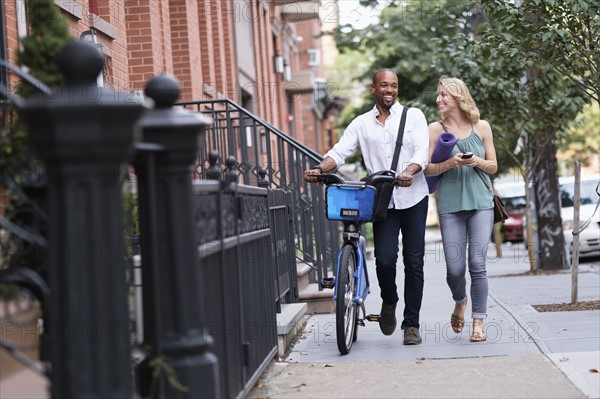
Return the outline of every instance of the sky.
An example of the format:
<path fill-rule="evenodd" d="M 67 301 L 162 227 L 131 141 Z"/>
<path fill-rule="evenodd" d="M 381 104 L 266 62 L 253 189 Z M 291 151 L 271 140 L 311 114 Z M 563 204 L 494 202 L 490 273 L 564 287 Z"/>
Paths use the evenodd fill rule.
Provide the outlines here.
<path fill-rule="evenodd" d="M 380 1 L 379 6 L 374 9 L 370 8 L 364 8 L 359 5 L 359 0 L 338 0 L 338 4 L 340 17 L 340 26 L 348 23 L 352 24 L 355 29 L 363 28 L 370 23 L 377 21 L 377 16 L 382 8 L 383 8 L 388 1 Z M 322 3 L 322 7 L 327 8 L 327 0 L 323 0 Z"/>

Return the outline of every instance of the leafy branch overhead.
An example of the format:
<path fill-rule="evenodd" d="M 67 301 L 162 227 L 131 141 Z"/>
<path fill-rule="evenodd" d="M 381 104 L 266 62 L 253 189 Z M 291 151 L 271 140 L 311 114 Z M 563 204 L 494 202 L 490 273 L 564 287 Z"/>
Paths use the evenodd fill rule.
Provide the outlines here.
<path fill-rule="evenodd" d="M 518 6 L 505 0 L 482 0 L 482 4 L 496 33 L 494 40 L 510 54 L 532 67 L 541 63 L 550 66 L 562 75 L 568 77 L 588 96 L 598 102 L 600 97 L 600 2 L 588 0 L 525 0 Z"/>
<path fill-rule="evenodd" d="M 597 49 L 599 4 L 590 0 L 524 0 L 519 8 L 507 0 L 457 1 L 425 2 L 424 1 L 389 1 L 381 13 L 379 22 L 358 30 L 343 25 L 335 35 L 341 54 L 362 51 L 370 66 L 359 78 L 368 78 L 377 69 L 383 66 L 393 68 L 399 76 L 401 101 L 422 108 L 430 122 L 440 118 L 434 101 L 437 82 L 441 75 L 458 76 L 466 82 L 479 106 L 483 117 L 493 124 L 500 168 L 504 171 L 511 167 L 520 167 L 525 163 L 524 138 L 534 136 L 549 125 L 561 134 L 582 108 L 590 92 L 576 89 L 592 88 L 591 92 L 597 91 L 598 80 L 597 69 L 600 53 Z M 535 109 L 545 109 L 552 120 L 536 120 L 533 115 Z M 536 9 L 545 9 L 533 22 L 523 14 Z M 540 71 L 536 79 L 526 80 L 527 71 L 534 66 Z M 566 45 L 580 37 L 577 50 L 587 56 L 578 58 L 573 52 L 575 46 Z M 347 116 L 343 122 L 347 123 L 351 117 L 364 110 L 364 106 Z M 572 23 L 557 30 L 556 25 L 563 19 Z M 361 1 L 365 6 L 376 6 L 376 1 Z M 579 20 L 575 15 L 585 9 L 585 14 Z M 362 104 L 371 104 L 369 94 Z M 572 71 L 572 77 L 560 71 Z M 546 62 L 542 55 L 554 62 Z"/>
<path fill-rule="evenodd" d="M 362 78 L 382 67 L 392 68 L 398 75 L 400 82 L 399 98 L 404 104 L 421 107 L 430 123 L 440 118 L 435 101 L 435 94 L 439 77 L 443 75 L 455 76 L 465 81 L 477 103 L 482 117 L 492 124 L 500 174 L 516 167 L 527 180 L 532 179 L 535 193 L 537 220 L 547 228 L 542 230 L 553 237 L 539 237 L 540 268 L 561 268 L 563 256 L 561 226 L 558 199 L 558 182 L 557 143 L 570 143 L 571 126 L 586 104 L 599 98 L 599 81 L 600 53 L 598 46 L 600 35 L 600 3 L 596 0 L 489 0 L 428 2 L 419 0 L 394 0 L 386 3 L 378 22 L 361 29 L 343 26 L 338 29 L 336 38 L 340 52 L 362 51 L 370 66 Z M 576 154 L 584 159 L 592 155 L 590 147 Z M 363 0 L 362 5 L 377 6 L 377 1 Z M 542 206 L 555 211 L 540 215 Z"/>

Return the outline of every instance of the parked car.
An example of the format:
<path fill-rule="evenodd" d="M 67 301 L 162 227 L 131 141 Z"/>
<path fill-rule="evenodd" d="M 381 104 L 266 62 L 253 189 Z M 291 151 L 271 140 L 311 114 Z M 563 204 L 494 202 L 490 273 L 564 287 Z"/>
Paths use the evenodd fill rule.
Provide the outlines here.
<path fill-rule="evenodd" d="M 580 188 L 580 226 L 591 218 L 589 225 L 579 234 L 579 256 L 583 258 L 585 257 L 600 256 L 600 209 L 596 206 L 600 200 L 600 175 L 591 175 L 589 176 L 582 176 Z M 563 231 L 568 255 L 572 255 L 573 235 L 574 199 L 574 177 L 559 178 L 560 188 L 561 216 L 563 223 Z"/>
<path fill-rule="evenodd" d="M 508 183 L 499 183 L 494 186 L 496 192 L 503 202 L 509 216 L 502 226 L 502 232 L 504 241 L 517 242 L 523 241 L 523 225 L 522 221 L 524 214 L 526 205 L 525 188 L 525 184 L 522 182 L 512 182 Z"/>

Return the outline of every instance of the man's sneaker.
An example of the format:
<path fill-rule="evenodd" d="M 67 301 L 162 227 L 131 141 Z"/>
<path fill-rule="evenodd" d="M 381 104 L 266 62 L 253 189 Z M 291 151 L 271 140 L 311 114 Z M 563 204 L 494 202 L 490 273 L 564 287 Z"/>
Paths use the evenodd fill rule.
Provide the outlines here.
<path fill-rule="evenodd" d="M 380 314 L 381 316 L 379 322 L 380 328 L 383 334 L 388 336 L 393 334 L 395 330 L 397 324 L 396 315 L 395 317 L 396 304 L 391 304 L 383 302 Z"/>
<path fill-rule="evenodd" d="M 414 345 L 421 344 L 422 341 L 419 330 L 417 327 L 408 327 L 404 329 L 404 339 L 403 344 L 406 345 Z"/>

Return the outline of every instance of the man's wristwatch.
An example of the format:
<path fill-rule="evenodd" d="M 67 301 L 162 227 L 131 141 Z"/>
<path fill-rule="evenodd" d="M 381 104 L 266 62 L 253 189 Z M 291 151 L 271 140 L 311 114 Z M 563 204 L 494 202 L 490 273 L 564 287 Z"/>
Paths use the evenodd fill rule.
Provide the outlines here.
<path fill-rule="evenodd" d="M 319 165 L 317 165 L 311 168 L 311 169 L 315 170 L 319 170 L 320 173 L 324 173 L 323 168 Z"/>

